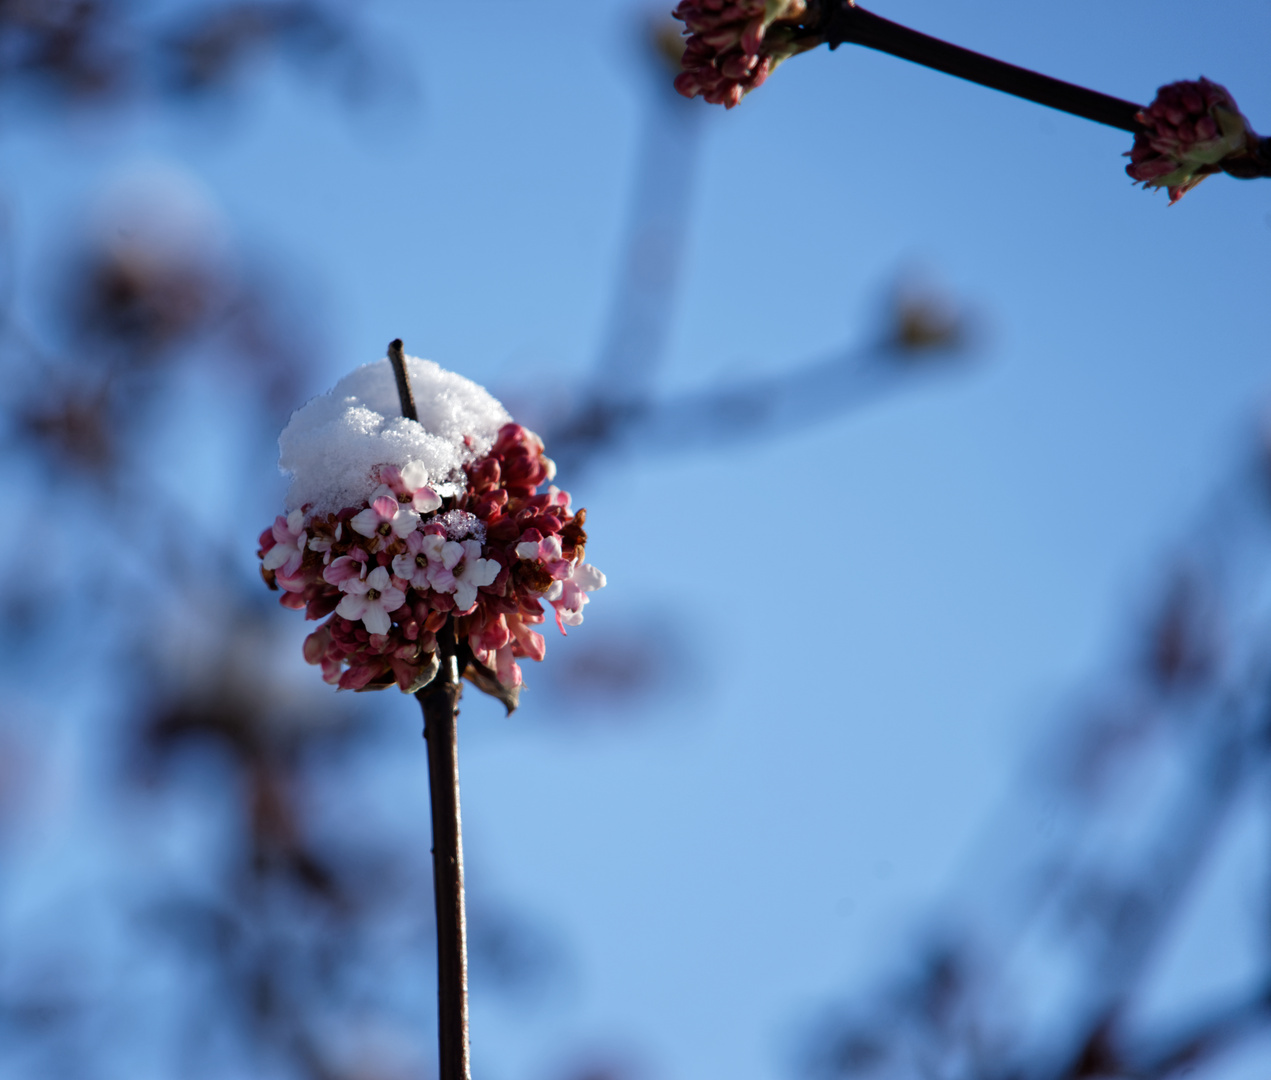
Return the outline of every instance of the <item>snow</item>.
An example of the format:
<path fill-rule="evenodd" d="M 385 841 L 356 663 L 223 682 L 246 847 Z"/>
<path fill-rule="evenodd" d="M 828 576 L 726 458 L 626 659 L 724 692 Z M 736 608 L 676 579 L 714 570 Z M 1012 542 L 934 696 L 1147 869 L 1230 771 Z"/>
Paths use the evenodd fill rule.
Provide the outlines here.
<path fill-rule="evenodd" d="M 332 390 L 310 401 L 294 413 L 280 437 L 279 468 L 292 479 L 285 503 L 287 509 L 307 508 L 309 514 L 326 514 L 364 505 L 380 483 L 372 471 L 379 465 L 410 466 L 416 476 L 421 468 L 429 485 L 440 495 L 456 494 L 466 483 L 461 467 L 489 452 L 500 428 L 512 419 L 500 403 L 481 386 L 430 361 L 407 356 L 407 366 L 419 417 L 418 423 L 402 417 L 392 368 L 387 358 L 362 366 L 340 380 Z"/>

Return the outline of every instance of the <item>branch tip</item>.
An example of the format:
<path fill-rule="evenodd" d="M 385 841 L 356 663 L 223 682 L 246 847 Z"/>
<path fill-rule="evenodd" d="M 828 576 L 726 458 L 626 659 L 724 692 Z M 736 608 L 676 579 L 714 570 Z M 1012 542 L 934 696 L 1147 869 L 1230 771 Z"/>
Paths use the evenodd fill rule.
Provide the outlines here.
<path fill-rule="evenodd" d="M 418 421 L 418 415 L 410 383 L 403 350 L 403 343 L 400 338 L 396 338 L 388 345 L 388 357 L 393 368 L 396 380 L 402 415 L 408 419 Z"/>

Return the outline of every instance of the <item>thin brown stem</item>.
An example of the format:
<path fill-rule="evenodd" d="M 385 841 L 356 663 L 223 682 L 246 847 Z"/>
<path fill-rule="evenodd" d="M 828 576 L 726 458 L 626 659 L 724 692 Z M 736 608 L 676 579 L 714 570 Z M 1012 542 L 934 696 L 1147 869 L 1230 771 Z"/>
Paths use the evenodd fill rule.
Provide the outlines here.
<path fill-rule="evenodd" d="M 450 620 L 437 636 L 441 667 L 433 682 L 415 694 L 422 707 L 428 752 L 433 838 L 433 868 L 438 952 L 439 1080 L 470 1080 L 467 978 L 466 928 L 456 722 L 461 691 L 455 634 Z"/>
<path fill-rule="evenodd" d="M 880 51 L 995 89 L 1097 122 L 1132 132 L 1142 128 L 1136 117 L 1142 106 L 1056 79 L 959 47 L 892 22 L 858 7 L 850 0 L 821 0 L 821 10 L 814 32 L 834 49 L 841 43 L 857 44 Z"/>
<path fill-rule="evenodd" d="M 402 339 L 395 339 L 388 345 L 388 356 L 394 371 L 401 408 L 402 415 L 409 419 L 417 421 L 418 415 L 406 366 Z"/>

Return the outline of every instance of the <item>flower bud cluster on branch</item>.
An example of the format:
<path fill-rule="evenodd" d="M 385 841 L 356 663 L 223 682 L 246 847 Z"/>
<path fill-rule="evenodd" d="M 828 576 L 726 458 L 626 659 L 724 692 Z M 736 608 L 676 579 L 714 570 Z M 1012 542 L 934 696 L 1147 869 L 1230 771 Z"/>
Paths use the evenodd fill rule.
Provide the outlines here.
<path fill-rule="evenodd" d="M 675 89 L 685 97 L 703 96 L 708 103 L 735 107 L 749 91 L 761 85 L 783 60 L 820 43 L 819 39 L 796 38 L 797 25 L 807 12 L 807 0 L 682 0 L 672 15 L 685 24 L 688 36 L 681 62 L 683 70 L 675 79 Z"/>
<path fill-rule="evenodd" d="M 731 108 L 764 82 L 781 61 L 825 43 L 832 49 L 848 42 L 887 53 L 1007 93 L 1136 134 L 1127 171 L 1136 182 L 1169 189 L 1171 205 L 1207 176 L 1221 171 L 1241 179 L 1271 177 L 1271 140 L 1257 137 L 1225 88 L 1204 78 L 1165 85 L 1148 108 L 1013 65 L 931 37 L 868 12 L 851 0 L 682 0 L 672 15 L 685 24 L 687 37 L 675 86 L 679 93 Z"/>
<path fill-rule="evenodd" d="M 1136 114 L 1144 129 L 1136 134 L 1126 172 L 1135 180 L 1147 186 L 1168 188 L 1171 206 L 1209 175 L 1230 170 L 1238 173 L 1238 160 L 1255 155 L 1261 141 L 1242 114 L 1228 91 L 1222 86 L 1203 77 L 1195 81 L 1180 81 L 1160 87 L 1152 105 Z"/>
<path fill-rule="evenodd" d="M 556 471 L 537 436 L 513 422 L 501 425 L 487 452 L 463 463 L 459 481 L 453 474 L 442 484 L 423 460 L 379 464 L 369 469 L 369 495 L 357 504 L 323 512 L 308 503 L 277 519 L 260 537 L 261 572 L 270 588 L 281 590 L 280 602 L 314 620 L 327 620 L 304 641 L 305 660 L 321 666 L 325 680 L 343 689 L 370 690 L 395 686 L 412 694 L 431 681 L 439 667 L 438 633 L 450 622 L 461 650 L 460 672 L 504 698 L 523 682 L 518 659 L 543 659 L 546 642 L 534 628 L 545 621 L 543 602 L 553 611 L 559 630 L 581 623 L 589 593 L 606 585 L 603 573 L 585 562 L 585 510 L 572 511 L 570 496 L 550 483 Z M 357 398 L 337 398 L 347 412 L 369 411 Z M 459 441 L 470 448 L 479 441 L 469 434 Z M 394 425 L 420 425 L 398 417 Z"/>

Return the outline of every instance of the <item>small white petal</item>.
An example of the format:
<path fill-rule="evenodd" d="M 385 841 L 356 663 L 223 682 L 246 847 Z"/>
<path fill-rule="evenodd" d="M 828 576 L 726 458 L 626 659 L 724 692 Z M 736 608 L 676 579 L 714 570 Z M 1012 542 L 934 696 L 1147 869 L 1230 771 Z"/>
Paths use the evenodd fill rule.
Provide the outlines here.
<path fill-rule="evenodd" d="M 584 590 L 589 592 L 605 587 L 607 580 L 605 574 L 590 564 L 583 563 L 574 568 L 571 580 Z"/>
<path fill-rule="evenodd" d="M 456 610 L 464 611 L 471 607 L 476 601 L 477 595 L 477 589 L 475 585 L 463 580 L 457 580 L 454 594 L 455 596 Z"/>
<path fill-rule="evenodd" d="M 516 549 L 516 553 L 519 558 L 530 560 L 539 558 L 540 544 L 537 542 L 526 542 L 517 543 Z"/>
<path fill-rule="evenodd" d="M 356 621 L 361 619 L 368 606 L 368 602 L 364 596 L 347 593 L 341 600 L 336 609 L 337 614 L 350 621 Z"/>
<path fill-rule="evenodd" d="M 502 568 L 496 560 L 477 559 L 467 564 L 463 579 L 477 586 L 484 586 L 491 585 L 497 577 Z"/>
<path fill-rule="evenodd" d="M 391 628 L 391 621 L 386 611 L 377 603 L 368 603 L 362 618 L 363 624 L 371 634 L 387 634 Z"/>
<path fill-rule="evenodd" d="M 370 537 L 376 535 L 376 531 L 382 519 L 374 509 L 369 508 L 362 511 L 348 522 L 355 531 L 364 536 Z"/>
<path fill-rule="evenodd" d="M 392 520 L 392 530 L 399 538 L 403 538 L 411 534 L 418 526 L 421 516 L 413 510 L 401 509 Z"/>
<path fill-rule="evenodd" d="M 423 462 L 418 460 L 414 460 L 407 463 L 401 470 L 402 479 L 407 489 L 413 493 L 428 483 L 429 478 L 427 469 Z"/>
<path fill-rule="evenodd" d="M 295 550 L 290 545 L 279 543 L 266 552 L 261 563 L 266 570 L 276 570 L 287 562 Z"/>
<path fill-rule="evenodd" d="M 445 593 L 453 593 L 458 583 L 452 572 L 440 564 L 430 564 L 428 572 L 428 581 L 434 591 Z"/>
<path fill-rule="evenodd" d="M 382 566 L 378 566 L 366 577 L 366 584 L 368 588 L 373 589 L 382 593 L 387 589 L 391 588 L 391 577 L 387 568 Z"/>
<path fill-rule="evenodd" d="M 293 535 L 299 533 L 303 527 L 304 523 L 304 514 L 302 510 L 297 509 L 290 512 L 287 519 L 287 526 L 289 530 Z"/>
<path fill-rule="evenodd" d="M 431 487 L 422 487 L 412 495 L 412 504 L 415 510 L 422 513 L 427 513 L 439 509 L 442 504 L 442 499 Z"/>

